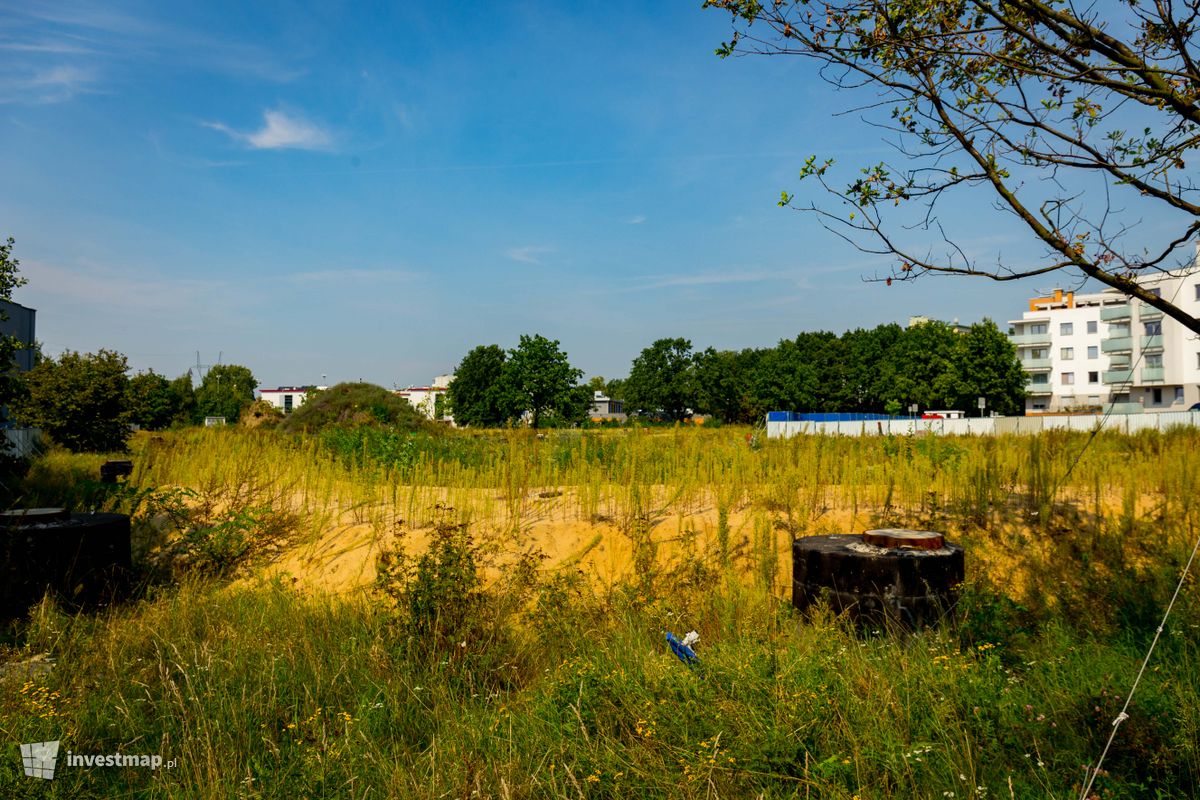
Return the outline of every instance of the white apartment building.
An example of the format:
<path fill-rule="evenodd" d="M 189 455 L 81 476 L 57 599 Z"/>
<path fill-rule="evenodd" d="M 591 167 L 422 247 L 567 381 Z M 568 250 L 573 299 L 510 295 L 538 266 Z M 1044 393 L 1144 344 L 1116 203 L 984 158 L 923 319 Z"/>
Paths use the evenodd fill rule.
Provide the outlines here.
<path fill-rule="evenodd" d="M 1114 402 L 1116 412 L 1152 412 L 1185 410 L 1200 400 L 1200 338 L 1149 305 L 1111 289 L 1084 295 L 1056 290 L 1051 297 L 1033 298 L 1021 319 L 1009 321 L 1010 333 L 1027 376 L 1026 414 L 1096 409 Z M 1192 316 L 1200 316 L 1200 270 L 1146 275 L 1140 285 L 1166 298 Z"/>
<path fill-rule="evenodd" d="M 453 417 L 446 409 L 445 396 L 450 384 L 454 380 L 454 375 L 441 375 L 434 378 L 432 385 L 428 386 L 413 386 L 394 392 L 399 396 L 405 399 L 422 414 L 432 420 L 444 421 L 453 424 Z"/>

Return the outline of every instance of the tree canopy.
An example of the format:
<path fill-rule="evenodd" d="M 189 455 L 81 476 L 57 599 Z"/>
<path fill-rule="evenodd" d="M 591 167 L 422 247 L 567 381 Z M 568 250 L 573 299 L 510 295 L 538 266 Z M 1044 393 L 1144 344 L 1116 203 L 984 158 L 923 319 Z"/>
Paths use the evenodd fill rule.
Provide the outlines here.
<path fill-rule="evenodd" d="M 17 352 L 26 346 L 13 335 L 0 335 L 0 408 L 10 406 L 17 398 L 22 390 L 20 380 L 15 371 L 15 359 Z M 19 275 L 19 260 L 12 256 L 12 249 L 16 241 L 10 237 L 4 242 L 0 243 L 0 300 L 11 302 L 13 290 L 26 284 L 27 280 Z M 0 308 L 0 320 L 7 320 L 7 314 Z"/>
<path fill-rule="evenodd" d="M 146 430 L 163 430 L 175 424 L 191 422 L 195 404 L 191 384 L 190 373 L 171 381 L 151 370 L 136 374 L 129 380 L 126 402 L 129 421 Z"/>
<path fill-rule="evenodd" d="M 559 342 L 539 335 L 522 335 L 517 347 L 506 352 L 497 345 L 481 345 L 471 350 L 460 363 L 447 393 L 454 419 L 457 424 L 484 427 L 513 423 L 527 414 L 531 427 L 577 424 L 585 419 L 591 396 L 589 385 L 579 384 L 584 372 L 571 366 L 566 353 L 561 350 Z"/>
<path fill-rule="evenodd" d="M 26 392 L 14 405 L 14 414 L 18 420 L 40 429 L 58 443 L 75 452 L 123 451 L 130 432 L 126 403 L 128 390 L 127 365 L 125 355 L 102 349 L 91 355 L 66 350 L 58 359 L 44 359 L 25 375 Z"/>
<path fill-rule="evenodd" d="M 1137 0 L 1100 4 L 1068 4 L 1046 0 L 831 0 L 818 6 L 802 0 L 706 0 L 705 5 L 729 11 L 735 32 L 717 54 L 785 54 L 815 59 L 823 77 L 837 89 L 861 92 L 863 118 L 882 127 L 897 146 L 898 158 L 841 174 L 841 166 L 813 155 L 801 168 L 799 177 L 816 181 L 836 200 L 828 207 L 784 191 L 780 204 L 816 213 L 826 226 L 864 250 L 891 256 L 893 267 L 878 280 L 911 280 L 931 272 L 985 276 L 1002 281 L 1062 271 L 1067 280 L 1091 278 L 1141 300 L 1200 334 L 1200 322 L 1171 298 L 1157 296 L 1137 282 L 1141 276 L 1191 263 L 1190 241 L 1200 232 L 1200 190 L 1195 179 L 1195 152 L 1200 144 L 1200 70 L 1196 57 L 1200 10 L 1198 3 Z M 943 228 L 938 209 L 974 188 L 986 193 L 1026 231 L 1042 254 L 1040 260 L 1018 267 L 1001 264 L 998 254 L 964 246 Z"/>
<path fill-rule="evenodd" d="M 204 417 L 215 416 L 223 417 L 231 424 L 237 421 L 242 411 L 254 401 L 254 393 L 257 387 L 257 382 L 250 369 L 244 366 L 232 364 L 219 364 L 209 368 L 195 394 L 197 421 L 202 421 Z"/>
<path fill-rule="evenodd" d="M 521 335 L 518 346 L 509 352 L 501 380 L 501 393 L 508 408 L 521 414 L 529 413 L 531 427 L 541 427 L 548 422 L 552 424 L 575 424 L 583 421 L 590 403 L 590 395 L 588 387 L 579 383 L 583 375 L 582 371 L 571 366 L 566 353 L 562 351 L 558 340 L 551 340 L 539 335 Z"/>
<path fill-rule="evenodd" d="M 988 409 L 1004 414 L 1021 414 L 1026 380 L 1012 342 L 988 319 L 962 330 L 934 321 L 903 328 L 892 323 L 868 330 L 850 330 L 840 337 L 830 332 L 804 332 L 771 348 L 720 351 L 710 348 L 691 356 L 686 378 L 675 383 L 695 387 L 693 409 L 728 422 L 750 423 L 770 411 L 891 413 L 916 404 L 922 409 L 939 408 L 975 412 L 979 396 L 986 399 Z M 686 340 L 663 339 L 646 349 L 634 362 L 630 374 L 645 368 L 647 352 L 669 348 L 678 352 Z"/>
<path fill-rule="evenodd" d="M 455 376 L 447 391 L 447 401 L 456 424 L 477 427 L 493 427 L 503 425 L 511 415 L 502 395 L 501 379 L 507 358 L 505 351 L 499 346 L 494 344 L 477 346 L 465 355 L 455 371 Z"/>
<path fill-rule="evenodd" d="M 643 350 L 634 360 L 623 388 L 627 410 L 663 414 L 668 420 L 680 420 L 688 416 L 697 404 L 697 387 L 691 341 L 683 338 L 663 338 Z"/>

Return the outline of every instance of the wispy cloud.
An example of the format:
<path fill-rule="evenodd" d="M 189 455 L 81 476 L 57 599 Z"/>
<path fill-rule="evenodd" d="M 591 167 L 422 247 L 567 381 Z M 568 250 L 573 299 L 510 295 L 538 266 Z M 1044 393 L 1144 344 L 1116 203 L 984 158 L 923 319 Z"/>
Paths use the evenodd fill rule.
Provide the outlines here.
<path fill-rule="evenodd" d="M 35 304 L 41 303 L 44 309 L 54 309 L 52 316 L 70 315 L 79 307 L 103 308 L 113 320 L 130 313 L 140 320 L 150 319 L 156 322 L 169 320 L 176 325 L 185 324 L 185 320 L 219 315 L 196 311 L 213 305 L 221 306 L 221 298 L 235 292 L 224 281 L 187 279 L 136 271 L 128 267 L 116 268 L 93 264 L 65 265 L 30 260 L 22 265 L 22 270 L 31 280 L 29 287 L 23 290 Z"/>
<path fill-rule="evenodd" d="M 512 260 L 533 265 L 541 265 L 542 263 L 540 256 L 554 251 L 554 248 L 546 245 L 527 245 L 513 248 L 506 251 L 506 256 Z"/>
<path fill-rule="evenodd" d="M 281 149 L 326 150 L 333 149 L 334 137 L 329 131 L 300 116 L 276 109 L 265 111 L 263 126 L 255 131 L 245 132 L 236 130 L 221 122 L 206 122 L 201 124 L 223 133 L 237 141 L 243 142 L 256 149 Z"/>
<path fill-rule="evenodd" d="M 639 290 L 731 284 L 741 284 L 794 279 L 794 275 L 776 272 L 756 271 L 735 271 L 731 272 L 716 272 L 693 274 L 658 276 L 645 276 L 640 279 L 635 288 Z"/>
<path fill-rule="evenodd" d="M 98 72 L 90 68 L 65 64 L 59 64 L 22 72 L 0 73 L 0 103 L 22 103 L 43 104 L 63 102 L 82 93 L 96 91 L 99 78 Z"/>
<path fill-rule="evenodd" d="M 647 217 L 644 215 L 635 215 L 630 217 L 625 220 L 626 224 L 635 225 L 639 225 L 643 224 L 647 221 Z"/>
<path fill-rule="evenodd" d="M 0 51 L 32 53 L 44 53 L 60 55 L 92 55 L 98 53 L 95 49 L 64 41 L 45 40 L 31 42 L 9 41 L 0 41 Z"/>
<path fill-rule="evenodd" d="M 156 19 L 150 13 L 131 14 L 99 4 L 69 0 L 30 0 L 17 4 L 0 0 L 0 15 L 7 16 L 5 30 L 0 32 L 0 51 L 19 53 L 34 59 L 50 56 L 68 56 L 85 60 L 89 66 L 105 65 L 112 81 L 142 72 L 129 68 L 151 63 L 181 65 L 200 70 L 279 83 L 291 82 L 307 72 L 300 63 L 308 53 L 292 48 L 286 52 L 274 51 L 256 41 L 241 41 L 224 33 L 216 34 Z"/>

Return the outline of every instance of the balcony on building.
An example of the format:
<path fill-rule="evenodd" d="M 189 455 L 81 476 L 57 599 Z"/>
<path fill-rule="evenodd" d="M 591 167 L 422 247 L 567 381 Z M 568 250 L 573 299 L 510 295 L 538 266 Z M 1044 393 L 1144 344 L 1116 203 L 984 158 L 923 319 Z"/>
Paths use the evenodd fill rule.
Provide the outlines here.
<path fill-rule="evenodd" d="M 1038 359 L 1028 359 L 1020 362 L 1023 369 L 1027 372 L 1043 372 L 1051 370 L 1051 359 L 1047 358 L 1040 358 Z"/>
<path fill-rule="evenodd" d="M 1127 336 L 1113 337 L 1103 340 L 1101 344 L 1101 350 L 1105 353 L 1128 352 L 1132 350 L 1132 336 Z"/>
<path fill-rule="evenodd" d="M 1146 335 L 1141 337 L 1141 350 L 1161 350 L 1163 347 L 1163 338 L 1161 334 L 1155 334 L 1153 335 Z"/>
<path fill-rule="evenodd" d="M 1160 382 L 1164 380 L 1164 367 L 1143 367 L 1141 370 L 1141 383 Z"/>
<path fill-rule="evenodd" d="M 1123 384 L 1132 382 L 1133 372 L 1129 367 L 1122 369 L 1115 369 L 1104 371 L 1102 375 L 1103 384 Z"/>
<path fill-rule="evenodd" d="M 1139 310 L 1138 315 L 1139 321 L 1150 321 L 1162 319 L 1163 315 L 1162 311 L 1151 306 L 1143 304 L 1139 306 Z"/>
<path fill-rule="evenodd" d="M 1130 307 L 1128 303 L 1122 303 L 1124 304 L 1107 306 L 1101 307 L 1100 316 L 1101 321 L 1114 321 L 1130 319 Z"/>
<path fill-rule="evenodd" d="M 1037 383 L 1027 382 L 1026 387 L 1026 394 L 1030 396 L 1051 395 L 1052 391 L 1051 387 L 1049 383 Z"/>
<path fill-rule="evenodd" d="M 1047 332 L 1045 333 L 1014 334 L 1009 337 L 1016 347 L 1050 346 L 1051 342 L 1051 334 Z"/>

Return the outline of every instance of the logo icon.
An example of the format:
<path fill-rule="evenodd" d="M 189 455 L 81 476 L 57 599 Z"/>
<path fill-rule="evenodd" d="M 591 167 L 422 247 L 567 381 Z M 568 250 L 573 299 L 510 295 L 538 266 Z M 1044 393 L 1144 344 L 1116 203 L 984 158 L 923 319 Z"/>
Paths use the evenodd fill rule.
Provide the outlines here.
<path fill-rule="evenodd" d="M 60 744 L 59 740 L 19 745 L 26 776 L 45 779 L 53 779 Z"/>

